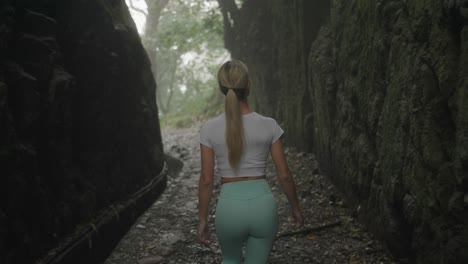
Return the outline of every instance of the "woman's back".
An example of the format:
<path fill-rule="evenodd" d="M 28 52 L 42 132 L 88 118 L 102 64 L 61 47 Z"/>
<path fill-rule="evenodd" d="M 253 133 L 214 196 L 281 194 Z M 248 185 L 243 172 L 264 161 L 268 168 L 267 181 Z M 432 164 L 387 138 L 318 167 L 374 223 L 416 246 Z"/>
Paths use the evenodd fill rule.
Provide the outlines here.
<path fill-rule="evenodd" d="M 204 124 L 200 131 L 200 143 L 213 148 L 216 157 L 219 173 L 221 177 L 229 178 L 234 177 L 257 176 L 265 175 L 266 162 L 270 150 L 271 144 L 280 138 L 283 132 L 275 120 L 271 118 L 265 117 L 252 111 L 251 113 L 242 115 L 245 142 L 242 156 L 238 165 L 237 171 L 233 170 L 229 163 L 228 156 L 228 149 L 225 138 L 225 115 L 222 114 L 210 120 Z"/>

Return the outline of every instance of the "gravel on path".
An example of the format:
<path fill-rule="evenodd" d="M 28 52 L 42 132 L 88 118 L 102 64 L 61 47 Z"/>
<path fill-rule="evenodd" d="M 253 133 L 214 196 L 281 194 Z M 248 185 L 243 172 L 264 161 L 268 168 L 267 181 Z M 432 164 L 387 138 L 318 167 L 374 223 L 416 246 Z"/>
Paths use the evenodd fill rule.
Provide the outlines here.
<path fill-rule="evenodd" d="M 291 148 L 286 148 L 289 165 L 294 175 L 301 204 L 305 218 L 305 226 L 299 230 L 293 226 L 288 202 L 276 180 L 274 167 L 271 161 L 268 162 L 267 177 L 278 204 L 280 224 L 279 235 L 299 231 L 299 234 L 291 234 L 279 237 L 275 242 L 269 261 L 270 264 L 313 264 L 317 263 L 330 264 L 334 263 L 365 264 L 391 264 L 396 263 L 385 251 L 381 244 L 377 241 L 358 224 L 346 202 L 327 178 L 320 174 L 318 164 L 312 154 L 299 152 Z M 197 192 L 200 169 L 198 134 L 198 125 L 191 128 L 162 131 L 165 152 L 183 162 L 183 167 L 179 172 L 169 174 L 167 188 L 157 201 L 138 219 L 105 262 L 105 264 L 153 264 L 160 263 L 173 264 L 177 263 L 190 264 L 203 263 L 201 264 L 221 263 L 220 252 L 214 229 L 214 210 L 220 183 L 217 176 L 209 217 L 212 235 L 210 247 L 201 246 L 196 239 L 196 230 L 198 222 L 198 199 Z M 336 226 L 314 231 L 304 232 L 304 230 L 332 223 Z"/>

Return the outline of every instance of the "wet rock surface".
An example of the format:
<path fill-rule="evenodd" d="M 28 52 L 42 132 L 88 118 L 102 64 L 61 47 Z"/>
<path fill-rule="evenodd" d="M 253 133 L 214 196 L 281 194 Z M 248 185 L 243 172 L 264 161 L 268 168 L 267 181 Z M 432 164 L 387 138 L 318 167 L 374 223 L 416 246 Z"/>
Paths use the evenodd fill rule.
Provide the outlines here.
<path fill-rule="evenodd" d="M 79 233 L 113 206 L 123 202 L 146 185 L 162 171 L 164 158 L 155 98 L 155 85 L 147 55 L 143 47 L 134 23 L 124 1 L 66 1 L 9 0 L 0 2 L 0 227 L 0 263 L 35 263 L 55 252 L 57 247 L 70 242 L 69 237 Z M 86 13 L 86 19 L 80 18 Z"/>
<path fill-rule="evenodd" d="M 223 13 L 225 46 L 234 58 L 242 59 L 249 68 L 249 74 L 254 84 L 249 102 L 255 102 L 256 110 L 275 118 L 285 131 L 289 145 L 308 152 L 314 151 L 322 169 L 327 171 L 335 185 L 361 212 L 358 217 L 368 230 L 385 243 L 395 256 L 414 264 L 441 264 L 468 263 L 468 207 L 462 204 L 462 193 L 468 194 L 468 76 L 468 1 L 435 1 L 368 0 L 356 1 L 301 0 L 295 1 L 273 0 L 244 1 L 241 9 L 230 0 L 218 0 Z"/>
<path fill-rule="evenodd" d="M 294 174 L 301 203 L 306 220 L 303 228 L 298 229 L 293 226 L 288 203 L 275 178 L 274 167 L 270 160 L 267 170 L 268 179 L 278 203 L 280 221 L 279 236 L 274 245 L 269 263 L 361 263 L 397 263 L 387 255 L 379 242 L 373 239 L 353 217 L 356 212 L 347 207 L 347 203 L 320 171 L 313 155 L 287 148 L 288 162 Z M 221 263 L 220 250 L 216 240 L 214 225 L 214 207 L 221 183 L 216 179 L 214 194 L 210 208 L 210 222 L 212 234 L 212 242 L 210 247 L 203 247 L 196 241 L 197 213 L 198 200 L 197 195 L 197 186 L 200 169 L 198 138 L 198 126 L 188 129 L 168 130 L 162 131 L 166 153 L 183 161 L 184 165 L 181 170 L 170 173 L 167 188 L 164 193 L 137 221 L 104 264 L 208 263 Z M 333 223 L 334 226 L 315 231 L 309 229 Z M 298 234 L 288 234 L 298 230 Z"/>

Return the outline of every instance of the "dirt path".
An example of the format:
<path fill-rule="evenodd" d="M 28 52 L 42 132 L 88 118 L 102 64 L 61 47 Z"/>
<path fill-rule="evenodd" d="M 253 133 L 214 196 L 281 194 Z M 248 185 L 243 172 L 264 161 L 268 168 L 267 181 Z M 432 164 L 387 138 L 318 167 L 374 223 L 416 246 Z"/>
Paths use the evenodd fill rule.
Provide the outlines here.
<path fill-rule="evenodd" d="M 196 241 L 197 213 L 197 184 L 200 171 L 197 137 L 198 127 L 190 129 L 170 130 L 163 131 L 165 152 L 183 161 L 184 165 L 179 174 L 169 176 L 167 188 L 162 196 L 139 218 L 104 264 L 144 264 L 167 263 L 199 264 L 220 263 L 220 251 L 216 241 L 213 224 L 214 206 L 219 188 L 219 180 L 215 185 L 215 194 L 210 211 L 210 218 L 213 242 L 210 248 L 200 246 Z M 380 243 L 376 241 L 358 225 L 343 201 L 332 185 L 321 175 L 317 173 L 317 163 L 312 155 L 287 149 L 288 160 L 295 177 L 306 221 L 304 228 L 339 222 L 339 225 L 317 231 L 281 237 L 276 240 L 270 259 L 270 264 L 337 263 L 361 264 L 370 263 L 385 264 L 394 263 L 389 256 L 385 254 Z M 275 179 L 273 166 L 270 161 L 266 172 L 278 203 L 280 222 L 279 234 L 295 231 L 291 223 L 289 206 Z"/>

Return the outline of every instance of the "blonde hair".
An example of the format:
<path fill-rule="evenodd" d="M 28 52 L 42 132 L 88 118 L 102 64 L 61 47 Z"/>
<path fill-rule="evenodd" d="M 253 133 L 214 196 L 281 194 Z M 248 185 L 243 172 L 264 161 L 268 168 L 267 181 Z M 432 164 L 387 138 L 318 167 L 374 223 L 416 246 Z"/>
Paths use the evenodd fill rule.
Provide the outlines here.
<path fill-rule="evenodd" d="M 249 82 L 248 68 L 245 64 L 238 60 L 232 60 L 224 63 L 219 70 L 217 76 L 220 89 L 225 95 L 225 117 L 226 121 L 225 134 L 226 143 L 228 148 L 228 159 L 231 167 L 236 171 L 244 149 L 244 132 L 239 102 L 246 99 L 248 94 Z"/>

